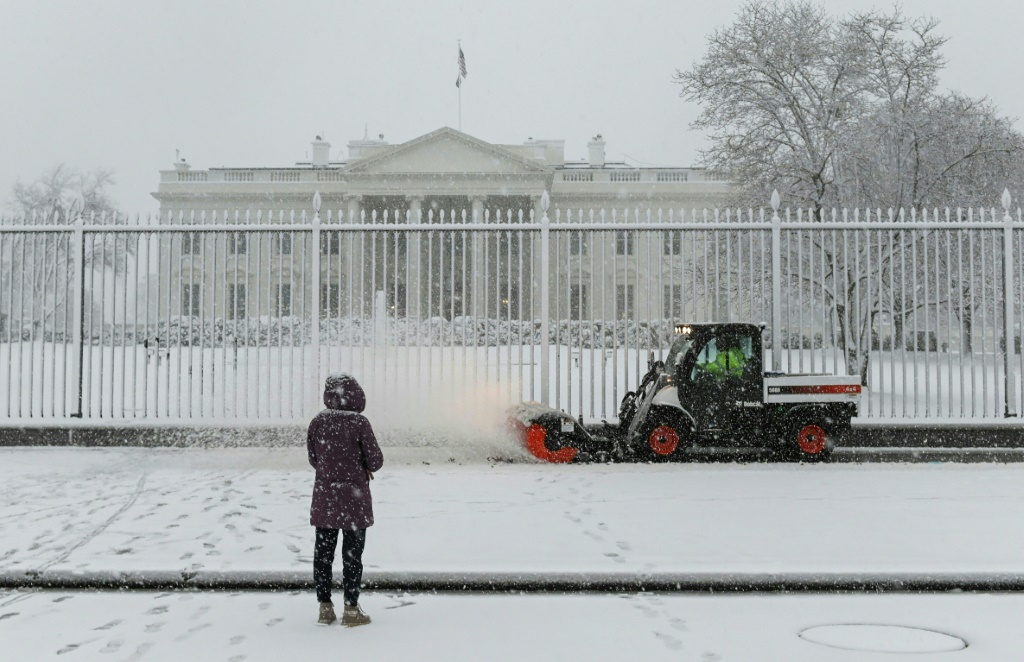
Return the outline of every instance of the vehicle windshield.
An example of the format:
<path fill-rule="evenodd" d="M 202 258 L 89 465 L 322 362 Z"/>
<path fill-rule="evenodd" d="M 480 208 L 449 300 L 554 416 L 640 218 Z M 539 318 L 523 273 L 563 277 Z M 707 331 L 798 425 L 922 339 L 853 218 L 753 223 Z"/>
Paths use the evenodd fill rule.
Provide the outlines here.
<path fill-rule="evenodd" d="M 680 336 L 672 345 L 666 357 L 665 362 L 666 367 L 671 370 L 677 367 L 677 363 L 685 357 L 689 350 L 692 343 L 692 336 Z"/>

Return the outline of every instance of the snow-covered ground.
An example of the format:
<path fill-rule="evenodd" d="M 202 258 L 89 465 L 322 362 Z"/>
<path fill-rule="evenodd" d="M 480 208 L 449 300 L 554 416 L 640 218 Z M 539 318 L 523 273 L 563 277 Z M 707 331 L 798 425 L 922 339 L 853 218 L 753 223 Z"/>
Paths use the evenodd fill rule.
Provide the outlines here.
<path fill-rule="evenodd" d="M 708 464 L 563 466 L 448 462 L 446 452 L 386 447 L 387 463 L 373 484 L 377 522 L 368 534 L 367 575 L 399 571 L 499 573 L 1006 573 L 1016 576 L 1024 571 L 1024 464 L 924 464 L 818 465 Z M 934 632 L 952 633 L 969 644 L 952 659 L 1010 660 L 1024 647 L 1018 622 L 1024 596 L 971 594 L 887 595 L 597 595 L 433 595 L 369 592 L 363 600 L 375 623 L 359 630 L 316 627 L 313 593 L 71 592 L 30 590 L 0 592 L 0 650 L 4 659 L 272 660 L 351 653 L 359 659 L 538 659 L 861 660 L 868 655 L 818 643 L 883 650 L 947 652 L 959 644 Z M 313 549 L 307 506 L 313 477 L 302 448 L 176 449 L 0 448 L 0 574 L 36 571 L 189 571 L 310 572 Z M 913 627 L 919 630 L 829 628 L 850 623 Z"/>
<path fill-rule="evenodd" d="M 125 593 L 0 592 L 0 655 L 6 660 L 98 660 L 172 662 L 184 660 L 223 660 L 233 662 L 334 659 L 375 661 L 580 660 L 691 660 L 695 662 L 842 662 L 872 660 L 942 660 L 1000 662 L 1019 659 L 1024 642 L 1018 618 L 1024 609 L 1024 595 L 770 595 L 710 596 L 639 594 L 609 595 L 466 595 L 368 594 L 361 601 L 374 621 L 370 626 L 352 629 L 316 625 L 316 604 L 311 595 L 290 593 Z"/>
<path fill-rule="evenodd" d="M 967 572 L 1018 573 L 1024 571 L 1024 532 L 1013 524 L 1024 520 L 1024 464 L 733 465 L 729 464 L 612 465 L 456 464 L 386 447 L 388 462 L 373 483 L 377 523 L 367 535 L 367 571 L 495 572 L 781 572 L 906 573 Z M 297 571 L 309 569 L 313 548 L 307 510 L 313 475 L 302 449 L 118 449 L 0 448 L 0 571 L 63 570 Z"/>

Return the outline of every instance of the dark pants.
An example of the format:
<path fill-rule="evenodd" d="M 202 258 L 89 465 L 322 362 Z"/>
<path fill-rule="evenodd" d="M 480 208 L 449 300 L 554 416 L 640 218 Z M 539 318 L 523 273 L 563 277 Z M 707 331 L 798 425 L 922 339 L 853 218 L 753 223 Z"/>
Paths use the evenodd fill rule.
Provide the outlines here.
<path fill-rule="evenodd" d="M 363 567 L 362 556 L 365 544 L 366 529 L 343 531 L 342 553 L 344 601 L 346 605 L 358 605 Z M 337 546 L 339 529 L 317 527 L 314 554 L 314 580 L 318 602 L 330 602 L 333 578 L 333 563 Z"/>

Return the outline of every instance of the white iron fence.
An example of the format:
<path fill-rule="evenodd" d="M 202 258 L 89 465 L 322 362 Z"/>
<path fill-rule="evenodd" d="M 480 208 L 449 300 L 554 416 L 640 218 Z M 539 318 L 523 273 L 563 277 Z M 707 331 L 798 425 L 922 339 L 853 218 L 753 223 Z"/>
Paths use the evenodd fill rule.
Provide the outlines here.
<path fill-rule="evenodd" d="M 476 216 L 460 210 L 347 217 L 331 211 L 321 214 L 317 195 L 312 213 L 168 215 L 145 222 L 65 216 L 0 226 L 0 420 L 44 422 L 69 418 L 168 421 L 302 421 L 318 408 L 320 387 L 329 371 L 350 371 L 363 382 L 374 410 L 394 423 L 414 424 L 423 417 L 473 416 L 521 400 L 540 400 L 589 420 L 615 419 L 619 399 L 645 372 L 648 352 L 665 353 L 676 322 L 764 321 L 768 364 L 776 371 L 860 374 L 867 387 L 861 417 L 913 424 L 928 421 L 987 421 L 1016 416 L 1023 408 L 1021 339 L 1024 227 L 1005 193 L 1001 210 L 834 211 L 816 218 L 800 210 L 752 210 L 702 212 L 614 210 L 552 210 L 538 219 L 530 211 Z"/>

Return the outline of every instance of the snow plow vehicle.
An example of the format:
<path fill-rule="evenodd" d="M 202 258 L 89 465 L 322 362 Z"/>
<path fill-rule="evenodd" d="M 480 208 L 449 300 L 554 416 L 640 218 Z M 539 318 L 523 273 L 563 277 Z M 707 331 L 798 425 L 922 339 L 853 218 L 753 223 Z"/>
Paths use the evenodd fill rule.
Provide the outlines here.
<path fill-rule="evenodd" d="M 656 360 L 652 351 L 646 372 L 636 390 L 628 392 L 620 403 L 618 423 L 586 426 L 570 415 L 537 403 L 525 403 L 510 410 L 509 424 L 519 431 L 527 450 L 537 458 L 558 463 L 585 460 L 653 461 L 685 459 L 688 455 L 758 449 L 772 452 L 781 459 L 819 461 L 829 458 L 837 438 L 850 429 L 851 419 L 856 416 L 862 387 L 858 376 L 766 372 L 763 367 L 763 325 L 738 323 L 676 325 L 676 338 L 663 361 Z"/>

